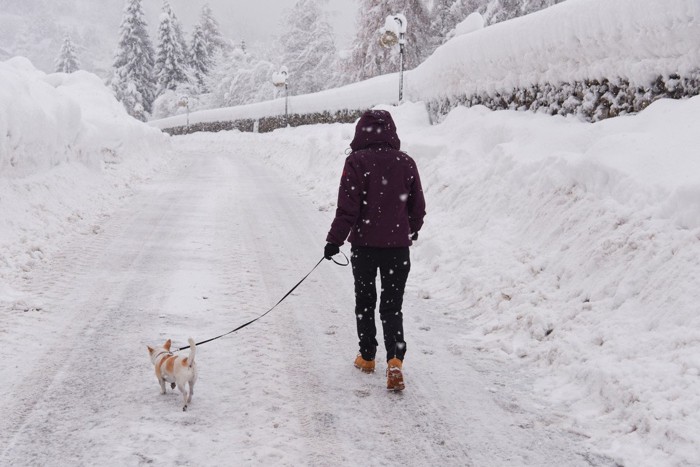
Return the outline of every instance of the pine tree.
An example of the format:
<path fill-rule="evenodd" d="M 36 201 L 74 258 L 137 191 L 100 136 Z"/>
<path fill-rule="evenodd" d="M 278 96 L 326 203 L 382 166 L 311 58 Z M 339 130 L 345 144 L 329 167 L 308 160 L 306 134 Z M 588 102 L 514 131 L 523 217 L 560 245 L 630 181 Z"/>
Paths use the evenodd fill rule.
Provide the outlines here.
<path fill-rule="evenodd" d="M 164 90 L 174 90 L 181 84 L 188 82 L 187 69 L 185 57 L 185 50 L 183 50 L 181 40 L 178 36 L 179 23 L 168 2 L 164 0 L 160 20 L 158 36 L 158 46 L 155 67 L 155 75 L 157 80 L 158 88 L 157 94 L 161 94 Z"/>
<path fill-rule="evenodd" d="M 194 80 L 200 91 L 205 91 L 205 79 L 209 72 L 211 67 L 211 60 L 208 54 L 204 32 L 200 24 L 196 24 L 192 34 L 192 40 L 189 52 L 189 66 L 192 71 Z"/>
<path fill-rule="evenodd" d="M 214 66 L 206 80 L 207 87 L 210 91 L 207 107 L 216 107 L 240 105 L 269 100 L 275 96 L 275 88 L 271 81 L 271 75 L 277 68 L 268 60 L 237 48 L 229 54 L 226 61 L 222 61 Z"/>
<path fill-rule="evenodd" d="M 155 97 L 155 87 L 153 78 L 154 52 L 148 33 L 140 0 L 127 0 L 122 21 L 120 27 L 120 37 L 113 62 L 114 74 L 111 83 L 116 96 L 124 105 L 131 116 L 146 120 L 146 114 L 150 113 L 152 103 Z"/>
<path fill-rule="evenodd" d="M 524 5 L 521 0 L 500 0 L 498 9 L 492 18 L 491 22 L 494 23 L 504 21 L 518 17 L 523 15 L 523 9 Z"/>
<path fill-rule="evenodd" d="M 484 7 L 488 4 L 489 0 L 436 0 L 431 11 L 431 22 L 430 27 L 431 35 L 434 40 L 434 47 L 436 48 L 444 43 L 451 35 L 456 26 L 466 18 L 470 13 L 479 11 L 482 6 Z"/>
<path fill-rule="evenodd" d="M 219 24 L 214 17 L 211 9 L 207 3 L 202 7 L 199 24 L 203 31 L 208 54 L 210 60 L 214 60 L 218 52 L 222 51 L 226 48 L 227 44 L 220 32 Z"/>
<path fill-rule="evenodd" d="M 56 72 L 71 73 L 80 69 L 80 65 L 76 55 L 74 46 L 69 35 L 65 35 L 60 52 L 55 64 L 56 68 Z"/>
<path fill-rule="evenodd" d="M 367 79 L 379 75 L 398 71 L 399 65 L 399 46 L 385 49 L 379 44 L 380 30 L 384 25 L 387 16 L 403 13 L 407 20 L 406 46 L 404 54 L 404 69 L 410 69 L 416 67 L 427 57 L 432 50 L 434 42 L 431 38 L 430 27 L 430 18 L 425 8 L 420 0 L 388 0 L 380 2 L 373 0 L 359 0 L 361 16 L 358 16 L 356 37 L 353 43 L 352 57 L 349 63 L 349 68 L 346 73 L 351 74 L 355 81 Z"/>
<path fill-rule="evenodd" d="M 288 67 L 290 79 L 290 86 L 296 94 L 314 93 L 333 86 L 332 76 L 335 70 L 337 53 L 334 38 L 333 30 L 325 18 L 317 0 L 298 0 L 292 9 L 287 14 L 285 23 L 287 28 L 280 38 L 280 47 L 282 51 L 281 64 Z"/>
<path fill-rule="evenodd" d="M 485 5 L 479 5 L 479 0 L 466 0 L 471 3 L 476 4 L 481 12 L 490 24 L 508 20 L 535 12 L 562 2 L 563 0 L 491 0 Z"/>

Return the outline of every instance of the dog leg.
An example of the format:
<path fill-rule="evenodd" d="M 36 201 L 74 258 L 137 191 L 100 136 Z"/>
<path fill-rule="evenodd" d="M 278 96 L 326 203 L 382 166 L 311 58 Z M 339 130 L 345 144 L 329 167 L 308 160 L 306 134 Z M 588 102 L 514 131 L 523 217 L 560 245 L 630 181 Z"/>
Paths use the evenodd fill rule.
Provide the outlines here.
<path fill-rule="evenodd" d="M 188 403 L 191 402 L 192 398 L 193 392 L 194 381 L 190 381 L 189 384 L 189 396 L 187 401 Z"/>
<path fill-rule="evenodd" d="M 183 411 L 186 411 L 189 400 L 188 401 L 188 396 L 186 388 L 186 384 L 182 384 L 178 383 L 178 389 L 179 389 L 183 396 L 183 403 L 184 401 Z"/>
<path fill-rule="evenodd" d="M 161 393 L 162 395 L 166 394 L 165 381 L 165 380 L 159 378 L 159 382 L 161 389 Z"/>

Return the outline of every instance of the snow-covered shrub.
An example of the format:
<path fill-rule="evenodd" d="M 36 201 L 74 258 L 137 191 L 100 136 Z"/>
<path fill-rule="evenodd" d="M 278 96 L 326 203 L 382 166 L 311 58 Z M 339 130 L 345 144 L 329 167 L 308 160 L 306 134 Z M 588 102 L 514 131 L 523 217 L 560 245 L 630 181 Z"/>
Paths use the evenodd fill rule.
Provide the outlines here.
<path fill-rule="evenodd" d="M 433 121 L 439 121 L 457 106 L 483 105 L 492 110 L 525 110 L 547 113 L 551 115 L 575 115 L 587 121 L 597 121 L 621 115 L 639 112 L 661 97 L 676 99 L 700 95 L 700 69 L 685 78 L 676 73 L 658 77 L 647 86 L 634 86 L 624 78 L 579 81 L 555 85 L 547 83 L 514 89 L 507 93 L 497 91 L 470 95 L 447 96 L 426 102 Z"/>

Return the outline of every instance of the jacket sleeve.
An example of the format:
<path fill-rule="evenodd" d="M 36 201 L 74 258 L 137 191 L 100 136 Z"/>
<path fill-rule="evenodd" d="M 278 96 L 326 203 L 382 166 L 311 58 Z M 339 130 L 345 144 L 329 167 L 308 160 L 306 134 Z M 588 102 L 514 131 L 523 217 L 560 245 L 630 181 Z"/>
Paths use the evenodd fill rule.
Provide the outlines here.
<path fill-rule="evenodd" d="M 345 163 L 340 183 L 337 204 L 336 214 L 326 239 L 327 242 L 340 246 L 344 243 L 353 227 L 356 223 L 360 215 L 362 190 L 360 184 L 357 168 L 348 156 Z"/>
<path fill-rule="evenodd" d="M 424 218 L 426 214 L 425 208 L 426 208 L 422 186 L 419 174 L 414 161 L 413 181 L 407 202 L 409 220 L 410 232 L 413 233 L 419 232 L 423 224 Z"/>

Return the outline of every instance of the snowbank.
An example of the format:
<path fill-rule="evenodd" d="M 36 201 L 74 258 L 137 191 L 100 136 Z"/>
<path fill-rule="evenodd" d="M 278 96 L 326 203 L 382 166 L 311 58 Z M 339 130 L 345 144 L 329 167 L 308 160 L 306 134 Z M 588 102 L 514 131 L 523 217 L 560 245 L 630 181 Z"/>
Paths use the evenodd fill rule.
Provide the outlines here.
<path fill-rule="evenodd" d="M 419 163 L 428 204 L 427 222 L 413 251 L 414 270 L 408 291 L 411 300 L 424 299 L 425 314 L 445 314 L 455 319 L 455 332 L 472 345 L 489 351 L 505 353 L 539 371 L 540 391 L 554 401 L 571 431 L 589 437 L 594 447 L 628 465 L 698 465 L 700 457 L 696 442 L 700 437 L 700 394 L 697 390 L 700 364 L 700 162 L 697 156 L 700 136 L 691 125 L 700 119 L 700 97 L 684 101 L 660 100 L 639 115 L 586 124 L 575 119 L 509 111 L 494 112 L 481 107 L 455 109 L 440 125 L 430 126 L 423 104 L 408 104 L 392 109 L 404 147 Z M 188 136 L 187 144 L 265 144 L 268 163 L 297 179 L 331 221 L 338 178 L 354 126 L 338 124 L 282 129 L 263 136 L 236 132 Z M 433 309 L 436 302 L 449 304 L 446 309 Z"/>
<path fill-rule="evenodd" d="M 19 272 L 26 272 L 52 252 L 57 238 L 71 231 L 90 231 L 90 222 L 114 202 L 118 194 L 124 194 L 130 183 L 148 174 L 158 160 L 168 137 L 157 130 L 130 117 L 97 76 L 83 71 L 70 74 L 46 74 L 34 68 L 28 60 L 18 57 L 0 63 L 0 197 L 0 279 Z M 4 285 L 0 285 L 0 299 L 3 292 Z"/>

